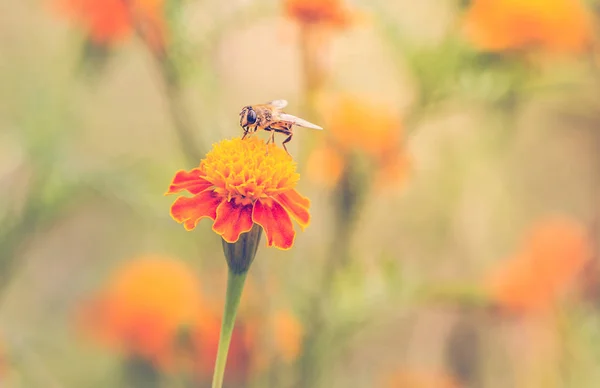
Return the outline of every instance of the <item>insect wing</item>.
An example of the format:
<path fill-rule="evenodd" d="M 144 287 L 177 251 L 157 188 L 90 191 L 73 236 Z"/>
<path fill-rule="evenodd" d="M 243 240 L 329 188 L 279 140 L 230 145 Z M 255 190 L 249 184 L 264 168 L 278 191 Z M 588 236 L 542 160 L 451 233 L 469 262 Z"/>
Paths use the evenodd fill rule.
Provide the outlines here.
<path fill-rule="evenodd" d="M 272 105 L 274 107 L 278 109 L 282 109 L 286 107 L 288 104 L 287 100 L 279 99 L 278 100 L 274 100 L 269 102 L 268 105 Z"/>
<path fill-rule="evenodd" d="M 323 128 L 317 125 L 297 117 L 289 114 L 282 113 L 278 115 L 280 120 L 290 122 L 298 126 L 314 129 L 319 130 L 323 130 Z"/>

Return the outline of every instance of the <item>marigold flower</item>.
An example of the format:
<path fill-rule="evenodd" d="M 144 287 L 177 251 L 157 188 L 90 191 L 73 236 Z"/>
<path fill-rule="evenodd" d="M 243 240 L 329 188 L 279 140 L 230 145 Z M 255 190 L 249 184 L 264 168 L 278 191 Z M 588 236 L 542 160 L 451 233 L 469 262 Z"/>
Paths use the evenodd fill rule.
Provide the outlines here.
<path fill-rule="evenodd" d="M 116 43 L 125 39 L 136 29 L 141 32 L 150 45 L 156 49 L 162 47 L 164 34 L 164 25 L 163 12 L 164 0 L 57 0 L 60 10 L 83 28 L 92 41 L 97 44 L 103 45 Z"/>
<path fill-rule="evenodd" d="M 175 340 L 179 329 L 195 320 L 201 312 L 202 300 L 199 291 L 199 284 L 192 270 L 181 261 L 157 257 L 149 257 L 128 262 L 115 273 L 99 296 L 83 307 L 80 323 L 85 332 L 104 342 L 108 345 L 117 347 L 127 354 L 138 356 L 162 366 L 167 366 L 170 361 Z"/>
<path fill-rule="evenodd" d="M 202 218 L 209 218 L 214 221 L 212 229 L 228 243 L 236 242 L 241 234 L 250 231 L 254 224 L 260 225 L 266 234 L 268 246 L 274 246 L 283 249 L 288 249 L 294 244 L 295 232 L 292 222 L 293 218 L 303 230 L 310 223 L 309 207 L 310 201 L 294 190 L 300 176 L 296 171 L 296 165 L 286 152 L 272 144 L 267 147 L 263 141 L 256 137 L 244 140 L 237 138 L 218 142 L 201 162 L 199 167 L 188 171 L 178 170 L 166 194 L 174 194 L 187 190 L 193 197 L 177 197 L 171 208 L 171 216 L 178 222 L 183 224 L 186 230 L 193 230 Z"/>
<path fill-rule="evenodd" d="M 325 145 L 314 152 L 308 162 L 308 169 L 314 179 L 325 184 L 336 184 L 350 159 L 354 155 L 364 156 L 374 164 L 379 173 L 378 179 L 383 183 L 389 183 L 395 181 L 401 181 L 406 174 L 409 163 L 407 155 L 402 146 L 402 124 L 398 116 L 374 102 L 350 95 L 344 95 L 322 102 L 323 114 L 330 137 Z"/>
<path fill-rule="evenodd" d="M 527 237 L 522 248 L 513 258 L 506 262 L 488 278 L 487 286 L 492 299 L 501 307 L 511 312 L 532 312 L 545 310 L 552 306 L 580 272 L 591 256 L 591 247 L 586 235 L 586 229 L 576 222 L 568 219 L 555 218 L 547 220 L 535 225 Z"/>
<path fill-rule="evenodd" d="M 474 0 L 467 13 L 465 21 L 466 32 L 470 40 L 479 48 L 490 51 L 500 51 L 536 47 L 555 52 L 580 52 L 590 43 L 592 35 L 591 17 L 590 13 L 579 0 Z"/>
<path fill-rule="evenodd" d="M 285 0 L 284 5 L 286 14 L 291 18 L 303 24 L 323 24 L 338 27 L 346 27 L 352 22 L 353 16 L 351 12 L 345 5 L 342 0 Z"/>

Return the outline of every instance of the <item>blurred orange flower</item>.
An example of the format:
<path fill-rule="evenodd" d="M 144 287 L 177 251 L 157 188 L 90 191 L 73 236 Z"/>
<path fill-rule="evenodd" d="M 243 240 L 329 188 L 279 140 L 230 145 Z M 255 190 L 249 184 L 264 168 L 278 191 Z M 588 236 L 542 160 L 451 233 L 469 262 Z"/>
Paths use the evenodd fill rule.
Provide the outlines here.
<path fill-rule="evenodd" d="M 327 144 L 313 152 L 308 163 L 308 168 L 313 179 L 325 184 L 334 184 L 338 181 L 353 155 L 360 155 L 365 157 L 376 166 L 379 174 L 378 178 L 381 183 L 400 182 L 406 176 L 409 164 L 408 157 L 403 147 L 402 134 L 402 125 L 399 117 L 375 102 L 348 95 L 344 95 L 322 102 L 325 127 L 330 135 Z"/>
<path fill-rule="evenodd" d="M 8 368 L 7 352 L 4 344 L 0 338 L 0 386 L 2 385 L 3 379 L 7 372 Z"/>
<path fill-rule="evenodd" d="M 342 0 L 284 0 L 285 11 L 288 16 L 302 24 L 311 25 L 318 24 L 339 27 L 347 27 L 352 21 L 353 17 L 352 13 L 346 6 Z"/>
<path fill-rule="evenodd" d="M 118 348 L 127 354 L 138 356 L 162 366 L 168 366 L 172 357 L 173 346 L 178 332 L 181 328 L 197 319 L 202 303 L 198 282 L 192 270 L 181 261 L 157 257 L 147 257 L 126 263 L 114 274 L 100 295 L 84 306 L 79 322 L 84 332 L 109 345 Z"/>
<path fill-rule="evenodd" d="M 592 35 L 591 14 L 582 4 L 579 0 L 474 0 L 471 5 L 466 15 L 465 24 L 466 32 L 470 40 L 481 49 L 491 51 L 499 51 L 515 49 L 524 49 L 532 47 L 540 48 L 553 52 L 580 52 L 590 43 Z"/>
<path fill-rule="evenodd" d="M 120 42 L 129 36 L 134 30 L 138 30 L 153 48 L 158 49 L 162 46 L 164 34 L 164 27 L 163 10 L 164 0 L 57 0 L 60 11 L 68 16 L 86 32 L 94 43 L 104 45 Z"/>
<path fill-rule="evenodd" d="M 546 310 L 554 304 L 562 293 L 566 291 L 587 262 L 591 257 L 591 247 L 587 237 L 585 228 L 575 221 L 563 218 L 552 218 L 539 223 L 531 230 L 522 247 L 511 259 L 503 263 L 487 280 L 487 286 L 492 299 L 501 307 L 511 312 L 532 312 Z"/>
<path fill-rule="evenodd" d="M 302 333 L 302 329 L 296 318 L 287 311 L 281 309 L 266 317 L 263 315 L 259 316 L 243 315 L 239 318 L 233 333 L 228 355 L 226 380 L 240 384 L 247 382 L 251 376 L 265 370 L 271 363 L 270 357 L 276 357 L 287 363 L 294 361 L 299 353 Z M 195 368 L 201 382 L 208 379 L 212 376 L 217 351 L 220 332 L 220 320 L 216 312 L 210 317 L 205 316 L 198 320 L 192 328 L 192 339 L 195 352 Z"/>
<path fill-rule="evenodd" d="M 382 386 L 388 388 L 458 388 L 461 386 L 452 377 L 446 374 L 442 374 L 430 372 L 426 372 L 414 370 L 400 370 L 386 378 Z"/>
<path fill-rule="evenodd" d="M 271 333 L 274 345 L 278 352 L 277 353 L 283 361 L 289 363 L 296 359 L 300 352 L 301 342 L 303 334 L 303 329 L 300 323 L 292 314 L 284 310 L 280 310 L 275 312 L 271 319 L 269 333 Z"/>
<path fill-rule="evenodd" d="M 296 164 L 284 150 L 272 144 L 267 147 L 263 141 L 255 137 L 244 140 L 238 138 L 217 143 L 201 162 L 199 167 L 188 171 L 178 170 L 166 194 L 175 194 L 185 190 L 191 193 L 192 197 L 177 197 L 171 208 L 171 215 L 176 222 L 183 223 L 186 230 L 193 230 L 201 219 L 207 217 L 214 220 L 213 230 L 226 241 L 232 243 L 237 241 L 241 233 L 248 232 L 255 223 L 262 227 L 267 237 L 267 245 L 287 250 L 292 247 L 295 237 L 292 219 L 296 220 L 303 230 L 308 225 L 310 220 L 308 209 L 311 202 L 294 190 L 300 176 L 296 172 Z"/>

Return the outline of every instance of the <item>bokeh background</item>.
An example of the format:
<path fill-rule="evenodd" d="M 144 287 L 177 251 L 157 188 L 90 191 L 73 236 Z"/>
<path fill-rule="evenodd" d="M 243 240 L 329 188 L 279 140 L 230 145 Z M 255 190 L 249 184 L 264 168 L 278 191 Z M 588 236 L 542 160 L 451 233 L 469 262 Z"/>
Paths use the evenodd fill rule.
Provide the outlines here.
<path fill-rule="evenodd" d="M 236 327 L 225 380 L 228 387 L 597 387 L 600 380 L 599 242 L 600 236 L 600 54 L 597 50 L 598 2 L 594 0 L 350 1 L 320 0 L 29 0 L 2 2 L 0 16 L 0 387 L 210 387 L 227 273 L 220 240 L 205 220 L 191 233 L 171 219 L 168 209 L 175 198 L 163 196 L 176 171 L 195 167 L 214 142 L 241 135 L 238 113 L 243 106 L 283 98 L 290 102 L 286 111 L 321 125 L 325 132 L 297 128 L 289 147 L 301 176 L 298 190 L 311 199 L 311 223 L 288 252 L 261 246 L 251 270 Z"/>

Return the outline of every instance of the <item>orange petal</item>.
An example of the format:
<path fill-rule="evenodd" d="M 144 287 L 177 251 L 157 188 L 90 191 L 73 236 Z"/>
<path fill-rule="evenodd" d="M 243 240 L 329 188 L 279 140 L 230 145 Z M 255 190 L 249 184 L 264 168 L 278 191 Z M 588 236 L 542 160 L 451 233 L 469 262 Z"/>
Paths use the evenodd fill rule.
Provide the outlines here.
<path fill-rule="evenodd" d="M 213 230 L 220 235 L 227 242 L 232 243 L 237 241 L 241 233 L 247 232 L 251 229 L 253 224 L 252 217 L 252 205 L 250 204 L 246 205 L 236 204 L 235 201 L 224 201 L 216 208 L 216 218 L 213 226 Z"/>
<path fill-rule="evenodd" d="M 169 188 L 168 192 L 165 194 L 174 194 L 184 190 L 186 190 L 193 194 L 198 194 L 202 192 L 208 188 L 212 186 L 212 184 L 200 176 L 200 169 L 196 168 L 189 171 L 189 172 L 182 170 L 178 171 L 175 176 L 172 183 Z"/>
<path fill-rule="evenodd" d="M 178 197 L 173 204 L 170 212 L 173 219 L 178 222 L 184 224 L 185 229 L 189 231 L 194 229 L 199 221 L 203 218 L 207 217 L 214 220 L 216 217 L 216 210 L 218 206 L 223 200 L 223 198 L 217 196 L 211 191 L 205 191 L 191 198 L 183 197 Z"/>
<path fill-rule="evenodd" d="M 310 200 L 300 195 L 296 190 L 292 189 L 276 197 L 275 200 L 296 220 L 303 230 L 307 226 L 309 225 L 310 219 L 310 215 L 308 211 L 308 208 L 310 204 Z"/>
<path fill-rule="evenodd" d="M 288 249 L 292 247 L 295 236 L 295 232 L 290 217 L 285 209 L 278 203 L 274 201 L 266 201 L 258 200 L 254 205 L 252 217 L 253 221 L 263 227 L 267 238 L 267 245 L 277 247 L 281 249 Z"/>

